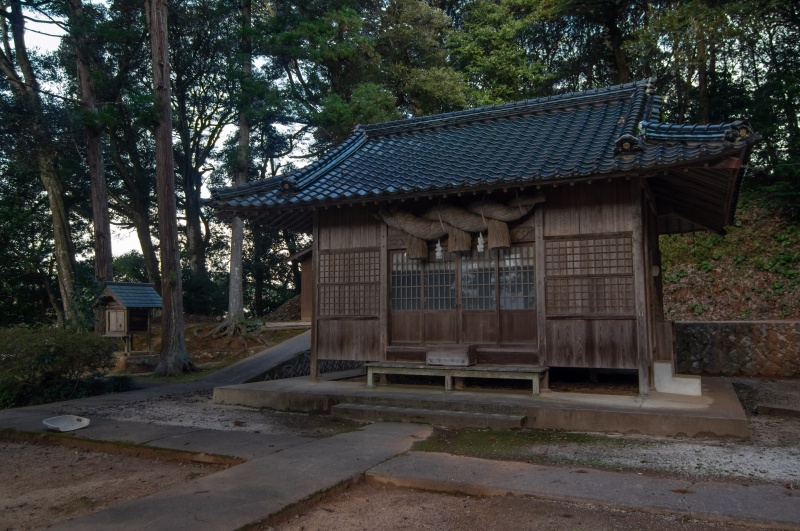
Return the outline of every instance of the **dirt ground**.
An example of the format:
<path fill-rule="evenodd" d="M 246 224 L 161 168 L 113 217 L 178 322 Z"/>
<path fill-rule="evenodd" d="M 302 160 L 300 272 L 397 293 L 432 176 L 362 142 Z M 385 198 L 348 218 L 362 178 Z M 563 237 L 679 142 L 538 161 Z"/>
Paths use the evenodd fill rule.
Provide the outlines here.
<path fill-rule="evenodd" d="M 667 438 L 638 438 L 618 435 L 599 436 L 602 442 L 578 445 L 548 437 L 548 441 L 529 445 L 521 455 L 508 458 L 529 460 L 545 454 L 555 464 L 593 466 L 730 481 L 764 481 L 795 488 L 800 484 L 800 419 L 755 415 L 757 403 L 776 403 L 800 407 L 800 380 L 771 380 L 740 378 L 732 380 L 750 420 L 752 436 L 748 442 Z M 368 484 L 359 485 L 329 499 L 275 528 L 292 530 L 421 529 L 593 529 L 712 529 L 711 524 L 637 512 L 543 501 L 521 497 L 479 498 L 412 491 Z M 41 529 L 56 523 L 131 500 L 219 469 L 209 465 L 166 462 L 75 449 L 0 442 L 0 529 Z M 168 424 L 178 422 L 207 429 L 295 434 L 316 437 L 330 436 L 353 428 L 324 415 L 303 415 L 212 404 L 208 393 L 190 393 L 136 403 L 76 412 L 85 416 Z M 644 463 L 658 463 L 663 468 L 647 469 Z"/>
<path fill-rule="evenodd" d="M 291 531 L 381 531 L 429 529 L 439 531 L 466 531 L 521 530 L 554 531 L 577 530 L 597 531 L 616 530 L 677 530 L 698 531 L 712 529 L 743 530 L 749 528 L 701 522 L 670 515 L 659 515 L 627 510 L 605 508 L 598 506 L 546 501 L 529 497 L 511 496 L 487 498 L 445 494 L 367 484 L 361 484 L 282 524 L 262 527 L 262 531 L 276 530 Z"/>
<path fill-rule="evenodd" d="M 42 529 L 66 520 L 78 517 L 148 495 L 153 492 L 220 470 L 220 466 L 149 459 L 71 448 L 19 443 L 0 443 L 0 530 Z"/>

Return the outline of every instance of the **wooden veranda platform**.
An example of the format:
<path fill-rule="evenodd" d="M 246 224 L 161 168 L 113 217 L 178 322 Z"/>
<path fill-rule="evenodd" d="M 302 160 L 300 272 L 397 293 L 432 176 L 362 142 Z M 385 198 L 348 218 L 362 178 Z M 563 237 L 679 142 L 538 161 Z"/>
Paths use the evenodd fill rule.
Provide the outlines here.
<path fill-rule="evenodd" d="M 541 388 L 547 390 L 548 367 L 524 365 L 500 365 L 492 364 L 465 366 L 449 366 L 433 365 L 422 363 L 398 362 L 372 362 L 366 364 L 367 374 L 367 387 L 375 388 L 375 375 L 386 375 L 439 376 L 444 377 L 445 390 L 462 389 L 464 378 L 512 379 L 523 380 L 530 380 L 532 384 L 532 395 L 538 395 Z"/>

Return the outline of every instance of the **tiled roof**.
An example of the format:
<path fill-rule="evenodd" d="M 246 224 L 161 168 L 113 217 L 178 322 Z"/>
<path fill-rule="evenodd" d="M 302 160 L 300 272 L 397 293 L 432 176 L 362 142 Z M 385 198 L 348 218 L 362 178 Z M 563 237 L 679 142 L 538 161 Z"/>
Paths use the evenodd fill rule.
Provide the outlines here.
<path fill-rule="evenodd" d="M 410 195 L 498 187 L 547 181 L 587 179 L 633 171 L 646 171 L 699 159 L 707 159 L 738 150 L 754 137 L 743 122 L 703 126 L 659 124 L 661 98 L 650 94 L 651 80 L 637 82 L 587 91 L 367 126 L 359 126 L 349 138 L 312 165 L 282 177 L 212 191 L 212 203 L 224 217 L 232 215 L 276 217 L 277 213 L 305 207 L 370 200 L 388 200 Z"/>
<path fill-rule="evenodd" d="M 156 291 L 153 284 L 140 283 L 108 282 L 102 295 L 101 298 L 112 297 L 128 309 L 135 308 L 162 308 L 162 300 L 160 296 Z"/>

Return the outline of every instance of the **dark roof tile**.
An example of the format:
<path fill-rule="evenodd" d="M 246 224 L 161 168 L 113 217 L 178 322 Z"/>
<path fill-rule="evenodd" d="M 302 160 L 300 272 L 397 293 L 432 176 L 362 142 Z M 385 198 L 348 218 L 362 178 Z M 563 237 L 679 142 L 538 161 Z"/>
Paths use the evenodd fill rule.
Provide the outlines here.
<path fill-rule="evenodd" d="M 406 194 L 439 190 L 447 192 L 467 188 L 549 180 L 591 178 L 617 171 L 644 170 L 738 148 L 742 141 L 750 142 L 754 136 L 744 122 L 697 126 L 659 123 L 661 98 L 650 94 L 651 81 L 645 81 L 495 106 L 358 127 L 351 136 L 316 162 L 287 176 L 212 191 L 211 204 L 228 216 L 249 207 L 264 211 L 367 199 L 386 200 Z M 639 139 L 636 152 L 615 153 L 616 141 L 625 134 Z M 278 186 L 290 178 L 294 184 L 291 192 L 282 192 Z"/>
<path fill-rule="evenodd" d="M 135 308 L 162 308 L 162 301 L 160 296 L 156 291 L 153 284 L 139 283 L 113 282 L 107 282 L 101 298 L 112 297 L 128 309 Z"/>

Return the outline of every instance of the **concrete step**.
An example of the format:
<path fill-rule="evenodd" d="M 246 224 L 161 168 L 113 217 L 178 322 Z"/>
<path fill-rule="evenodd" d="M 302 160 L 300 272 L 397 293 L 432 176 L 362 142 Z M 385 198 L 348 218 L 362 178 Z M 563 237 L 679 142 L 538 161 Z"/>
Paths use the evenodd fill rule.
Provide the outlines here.
<path fill-rule="evenodd" d="M 342 403 L 331 407 L 331 416 L 364 422 L 386 421 L 391 422 L 407 422 L 440 425 L 455 427 L 486 428 L 500 429 L 519 428 L 523 426 L 526 419 L 526 415 L 460 411 L 437 409 L 431 409 L 361 404 Z"/>
<path fill-rule="evenodd" d="M 458 392 L 454 393 L 448 392 L 445 398 L 429 399 L 393 393 L 389 386 L 377 389 L 386 390 L 388 394 L 381 394 L 378 390 L 373 390 L 368 393 L 348 396 L 342 402 L 367 406 L 374 406 L 393 407 L 407 409 L 436 410 L 485 414 L 502 414 L 525 415 L 528 407 L 513 405 L 506 402 L 500 403 L 494 403 L 490 400 L 483 401 L 467 400 L 460 397 Z"/>

